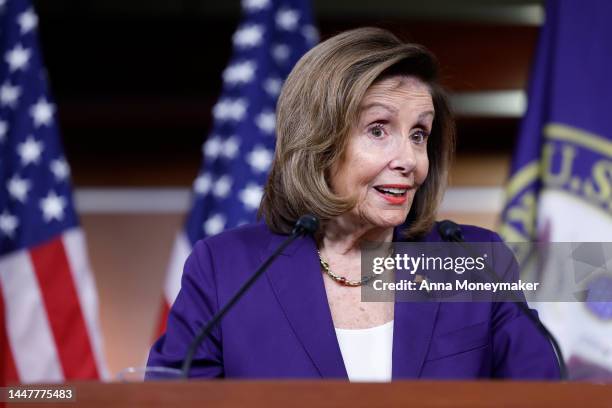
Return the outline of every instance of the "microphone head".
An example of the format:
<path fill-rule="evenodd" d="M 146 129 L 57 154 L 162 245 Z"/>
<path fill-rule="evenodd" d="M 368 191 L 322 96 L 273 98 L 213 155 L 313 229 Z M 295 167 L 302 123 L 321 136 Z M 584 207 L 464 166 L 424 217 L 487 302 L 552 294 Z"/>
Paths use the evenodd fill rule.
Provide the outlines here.
<path fill-rule="evenodd" d="M 446 241 L 463 241 L 463 235 L 460 226 L 456 223 L 452 221 L 448 220 L 443 220 L 438 223 L 437 229 L 442 238 Z"/>
<path fill-rule="evenodd" d="M 304 234 L 314 234 L 319 226 L 319 221 L 317 217 L 311 214 L 305 214 L 299 218 L 294 227 L 293 233 Z"/>

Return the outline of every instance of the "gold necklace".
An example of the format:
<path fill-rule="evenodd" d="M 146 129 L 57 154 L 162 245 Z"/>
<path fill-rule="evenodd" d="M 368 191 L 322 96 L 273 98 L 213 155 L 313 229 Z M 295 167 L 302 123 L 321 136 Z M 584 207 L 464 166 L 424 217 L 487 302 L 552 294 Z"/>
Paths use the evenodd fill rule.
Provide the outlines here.
<path fill-rule="evenodd" d="M 319 256 L 320 264 L 324 272 L 331 278 L 338 283 L 344 286 L 354 287 L 358 287 L 366 284 L 376 276 L 374 275 L 370 275 L 362 278 L 361 280 L 357 281 L 348 280 L 346 277 L 337 275 L 331 271 L 328 263 L 322 259 L 321 255 L 319 250 L 317 250 L 318 256 Z"/>

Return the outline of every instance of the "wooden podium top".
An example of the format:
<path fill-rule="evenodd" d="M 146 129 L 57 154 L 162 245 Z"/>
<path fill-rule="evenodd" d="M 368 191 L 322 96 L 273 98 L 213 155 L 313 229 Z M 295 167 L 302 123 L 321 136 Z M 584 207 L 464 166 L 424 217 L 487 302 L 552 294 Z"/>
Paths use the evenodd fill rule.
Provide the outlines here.
<path fill-rule="evenodd" d="M 114 407 L 259 407 L 274 408 L 349 407 L 353 408 L 390 407 L 491 407 L 599 407 L 612 408 L 612 384 L 605 385 L 577 382 L 566 382 L 458 381 L 396 381 L 389 383 L 351 383 L 344 381 L 261 381 L 207 380 L 209 381 L 126 383 L 108 383 L 86 382 L 65 384 L 74 388 L 77 401 L 57 403 L 9 403 L 8 406 L 21 407 L 61 407 L 65 408 L 88 407 Z"/>

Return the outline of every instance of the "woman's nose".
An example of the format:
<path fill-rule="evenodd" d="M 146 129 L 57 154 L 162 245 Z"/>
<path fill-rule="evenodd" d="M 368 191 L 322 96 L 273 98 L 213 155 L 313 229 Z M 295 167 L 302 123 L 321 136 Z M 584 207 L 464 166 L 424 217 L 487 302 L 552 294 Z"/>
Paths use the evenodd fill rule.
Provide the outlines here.
<path fill-rule="evenodd" d="M 409 138 L 401 138 L 406 141 L 394 151 L 392 160 L 390 161 L 389 165 L 392 170 L 398 171 L 403 173 L 408 174 L 413 171 L 416 166 L 417 162 L 417 158 L 415 150 Z"/>

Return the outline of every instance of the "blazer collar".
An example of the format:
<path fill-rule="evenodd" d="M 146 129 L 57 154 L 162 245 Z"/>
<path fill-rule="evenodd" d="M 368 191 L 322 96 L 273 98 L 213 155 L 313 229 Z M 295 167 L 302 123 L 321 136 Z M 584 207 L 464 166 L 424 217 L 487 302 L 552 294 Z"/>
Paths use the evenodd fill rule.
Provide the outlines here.
<path fill-rule="evenodd" d="M 316 244 L 310 236 L 297 240 L 287 247 L 268 269 L 266 275 L 280 305 L 296 336 L 322 377 L 327 378 L 348 378 L 337 339 L 317 255 Z M 431 340 L 439 306 L 437 302 L 396 302 L 394 306 L 394 321 L 392 375 L 393 379 L 408 378 L 419 378 Z M 287 236 L 272 234 L 270 241 L 261 255 L 262 260 L 268 257 L 282 242 Z"/>
<path fill-rule="evenodd" d="M 266 275 L 281 306 L 296 336 L 322 377 L 327 378 L 348 378 L 336 336 L 317 256 L 317 250 L 314 240 L 310 237 L 305 237 L 297 240 L 287 247 L 268 269 Z M 286 237 L 274 234 L 262 256 L 262 260 L 268 257 Z"/>

